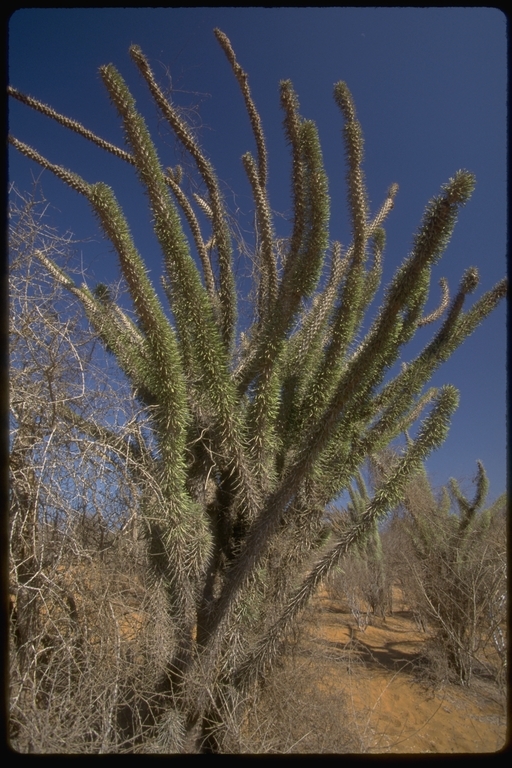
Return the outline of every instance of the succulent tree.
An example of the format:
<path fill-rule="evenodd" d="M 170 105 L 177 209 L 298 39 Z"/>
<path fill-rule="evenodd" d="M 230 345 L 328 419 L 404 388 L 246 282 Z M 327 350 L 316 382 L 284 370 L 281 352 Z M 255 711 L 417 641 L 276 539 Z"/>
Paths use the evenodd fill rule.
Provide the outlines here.
<path fill-rule="evenodd" d="M 363 137 L 349 89 L 343 81 L 336 84 L 333 95 L 342 115 L 352 242 L 346 249 L 329 239 L 329 194 L 316 125 L 300 115 L 299 102 L 290 80 L 280 83 L 280 96 L 291 159 L 293 221 L 287 242 L 277 237 L 267 191 L 267 151 L 260 119 L 244 73 L 225 34 L 214 31 L 239 84 L 254 135 L 256 156 L 248 152 L 241 158 L 252 189 L 256 222 L 254 320 L 248 329 L 237 325 L 237 291 L 233 267 L 233 231 L 216 173 L 175 106 L 164 94 L 138 45 L 129 52 L 161 113 L 194 163 L 207 194 L 187 196 L 180 167 L 165 168 L 128 87 L 112 63 L 100 68 L 100 76 L 121 119 L 128 150 L 120 149 L 35 99 L 9 87 L 9 94 L 132 165 L 146 193 L 163 259 L 163 284 L 169 307 L 164 309 L 113 190 L 101 182 L 90 182 L 46 158 L 12 135 L 11 144 L 87 199 L 115 250 L 134 307 L 131 314 L 114 301 L 105 286 L 78 285 L 53 261 L 38 253 L 49 273 L 81 302 L 90 322 L 133 386 L 133 394 L 152 417 L 152 443 L 135 451 L 135 441 L 112 439 L 112 450 L 129 450 L 138 482 L 148 487 L 140 511 L 153 573 L 167 593 L 167 608 L 175 629 L 174 652 L 167 665 L 168 711 L 160 723 L 165 743 L 173 749 L 222 750 L 222 728 L 249 690 L 271 669 L 289 628 L 323 579 L 402 497 L 410 474 L 445 438 L 459 395 L 453 386 L 423 390 L 434 372 L 497 305 L 507 290 L 503 280 L 464 312 L 465 297 L 479 284 L 477 270 L 469 267 L 451 304 L 445 280 L 438 311 L 425 315 L 431 272 L 448 244 L 460 207 L 468 201 L 476 181 L 471 173 L 459 170 L 428 204 L 409 255 L 397 271 L 368 327 L 363 325 L 381 281 L 385 234 L 382 226 L 394 203 L 398 185 L 391 186 L 378 212 L 370 214 L 363 172 Z M 337 537 L 326 528 L 325 508 L 350 486 L 364 460 L 416 425 L 417 429 L 401 459 L 350 527 Z M 440 325 L 422 351 L 392 379 L 388 373 L 419 326 L 439 320 Z M 101 426 L 63 407 L 59 416 L 84 437 L 95 440 Z"/>

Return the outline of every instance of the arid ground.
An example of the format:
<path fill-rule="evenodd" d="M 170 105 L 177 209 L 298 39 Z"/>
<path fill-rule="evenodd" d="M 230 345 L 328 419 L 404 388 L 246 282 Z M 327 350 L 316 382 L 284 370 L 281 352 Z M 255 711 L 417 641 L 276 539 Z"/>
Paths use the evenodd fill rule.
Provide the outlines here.
<path fill-rule="evenodd" d="M 505 694 L 494 683 L 475 677 L 469 687 L 431 680 L 422 665 L 421 650 L 427 635 L 419 630 L 412 615 L 395 595 L 393 614 L 384 619 L 375 616 L 363 632 L 355 630 L 356 623 L 348 608 L 323 592 L 316 600 L 306 620 L 307 631 L 301 643 L 304 652 L 312 650 L 318 672 L 318 686 L 335 686 L 345 700 L 347 725 L 361 747 L 362 752 L 373 753 L 492 753 L 502 749 L 507 742 L 507 710 Z"/>

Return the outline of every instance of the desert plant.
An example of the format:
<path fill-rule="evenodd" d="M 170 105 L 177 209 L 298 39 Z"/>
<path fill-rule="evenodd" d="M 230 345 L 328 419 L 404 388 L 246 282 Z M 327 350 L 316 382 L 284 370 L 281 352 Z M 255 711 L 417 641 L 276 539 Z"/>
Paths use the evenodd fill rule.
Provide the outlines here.
<path fill-rule="evenodd" d="M 390 604 L 390 593 L 378 519 L 376 518 L 366 536 L 360 539 L 343 560 L 338 574 L 330 580 L 330 592 L 338 599 L 346 599 L 359 629 L 364 631 L 372 616 L 378 613 L 384 619 Z M 345 509 L 337 509 L 331 514 L 330 521 L 335 532 L 342 535 L 350 527 L 357 526 L 370 500 L 366 483 L 361 472 L 357 472 L 355 479 L 355 485 L 351 485 L 348 489 L 351 501 L 347 504 Z"/>
<path fill-rule="evenodd" d="M 132 748 L 133 739 L 118 723 L 132 698 L 154 702 L 167 637 L 173 636 L 165 612 L 158 609 L 162 596 L 147 584 L 145 554 L 138 540 L 137 521 L 140 479 L 130 458 L 138 433 L 144 432 L 144 413 L 136 407 L 101 349 L 96 335 L 84 320 L 80 304 L 58 282 L 54 281 L 33 253 L 36 249 L 65 263 L 69 272 L 73 242 L 44 223 L 47 204 L 38 188 L 25 199 L 13 187 L 9 213 L 10 291 L 10 536 L 9 565 L 10 619 L 10 744 L 23 752 L 102 752 Z M 71 428 L 61 414 L 72 404 L 74 416 L 88 421 L 93 414 L 102 427 L 92 441 Z M 105 427 L 115 416 L 117 447 L 112 449 L 113 432 Z M 138 617 L 152 616 L 142 630 Z"/>
<path fill-rule="evenodd" d="M 485 662 L 485 653 L 494 643 L 498 657 L 498 677 L 506 662 L 501 632 L 505 622 L 506 566 L 505 553 L 505 521 L 506 495 L 500 496 L 490 507 L 485 507 L 488 482 L 482 462 L 477 462 L 478 470 L 475 479 L 476 490 L 472 501 L 463 494 L 457 481 L 453 477 L 437 498 L 433 493 L 424 468 L 409 484 L 403 503 L 410 517 L 403 522 L 412 550 L 402 547 L 402 557 L 407 564 L 409 594 L 415 603 L 415 609 L 434 635 L 429 644 L 432 654 L 445 661 L 445 671 L 463 685 L 469 685 L 476 667 L 491 669 Z"/>
<path fill-rule="evenodd" d="M 206 194 L 189 198 L 182 186 L 182 168 L 164 169 L 144 121 L 123 78 L 112 64 L 100 68 L 100 75 L 123 123 L 128 150 L 120 149 L 42 103 L 10 87 L 10 95 L 74 131 L 133 166 L 148 197 L 165 269 L 163 284 L 172 314 L 165 312 L 113 191 L 104 182 L 89 183 L 11 135 L 10 144 L 86 198 L 114 248 L 133 304 L 133 314 L 121 307 L 107 287 L 80 285 L 41 249 L 35 253 L 55 281 L 78 299 L 97 334 L 132 386 L 132 396 L 150 414 L 150 432 L 123 441 L 90 414 L 83 419 L 69 403 L 58 410 L 59 419 L 85 440 L 107 442 L 114 453 L 128 450 L 141 493 L 141 512 L 152 573 L 165 592 L 174 645 L 162 677 L 168 694 L 168 710 L 162 718 L 152 748 L 223 751 L 223 726 L 243 710 L 243 699 L 274 665 L 285 635 L 320 583 L 359 540 L 401 499 L 408 477 L 444 439 L 459 396 L 452 386 L 422 390 L 436 369 L 492 311 L 507 291 L 504 280 L 463 312 L 464 298 L 478 286 L 477 269 L 469 267 L 439 329 L 420 354 L 393 378 L 385 377 L 419 326 L 441 318 L 449 303 L 446 281 L 439 310 L 425 317 L 431 271 L 447 246 L 460 207 L 466 203 L 474 186 L 473 174 L 459 170 L 427 207 L 410 253 L 396 273 L 367 332 L 363 323 L 381 280 L 384 239 L 383 222 L 393 207 L 398 185 L 392 185 L 379 211 L 370 216 L 362 166 L 364 140 L 347 84 L 336 84 L 333 96 L 343 115 L 352 242 L 345 250 L 328 236 L 329 198 L 317 129 L 312 121 L 303 119 L 291 81 L 280 85 L 285 132 L 291 149 L 293 221 L 288 241 L 276 238 L 267 191 L 267 153 L 260 119 L 247 80 L 224 33 L 214 32 L 238 80 L 255 138 L 257 158 L 246 152 L 242 159 L 252 190 L 256 214 L 254 323 L 247 329 L 237 328 L 237 296 L 232 260 L 233 233 L 215 172 L 177 110 L 164 95 L 138 45 L 129 50 L 160 111 L 194 162 Z M 392 474 L 367 502 L 364 512 L 340 537 L 332 536 L 324 520 L 326 506 L 348 487 L 364 460 L 416 423 L 424 413 L 423 420 Z M 208 218 L 209 234 L 204 236 L 203 215 Z M 191 241 L 185 236 L 183 221 L 189 226 Z"/>

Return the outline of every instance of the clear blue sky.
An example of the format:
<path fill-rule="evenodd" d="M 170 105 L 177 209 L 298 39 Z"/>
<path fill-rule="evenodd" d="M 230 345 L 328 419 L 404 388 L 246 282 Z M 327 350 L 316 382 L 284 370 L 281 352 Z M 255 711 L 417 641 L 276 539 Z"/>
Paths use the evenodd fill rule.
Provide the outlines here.
<path fill-rule="evenodd" d="M 237 83 L 211 30 L 219 26 L 228 36 L 248 77 L 254 99 L 262 117 L 268 145 L 271 205 L 276 212 L 290 213 L 290 154 L 284 139 L 278 93 L 279 80 L 290 78 L 299 96 L 302 116 L 316 120 L 320 133 L 332 200 L 331 237 L 348 245 L 344 155 L 341 137 L 342 118 L 331 96 L 334 82 L 345 79 L 353 94 L 365 137 L 365 171 L 373 211 L 380 205 L 391 182 L 401 185 L 396 203 L 386 225 L 385 284 L 408 253 L 426 203 L 457 170 L 463 167 L 477 174 L 477 190 L 462 213 L 447 252 L 434 272 L 430 308 L 438 303 L 437 279 L 447 277 L 453 296 L 466 266 L 477 265 L 482 279 L 476 297 L 506 274 L 506 17 L 494 8 L 259 8 L 121 9 L 38 9 L 17 11 L 10 20 L 9 83 L 82 123 L 106 139 L 123 146 L 121 126 L 96 70 L 110 61 L 121 71 L 158 139 L 159 155 L 166 166 L 176 164 L 175 142 L 150 101 L 145 86 L 128 55 L 129 44 L 140 44 L 161 83 L 172 88 L 174 102 L 198 109 L 191 113 L 199 138 L 224 184 L 229 207 L 244 214 L 243 226 L 251 222 L 252 202 L 239 157 L 255 147 Z M 506 311 L 504 302 L 436 374 L 433 384 L 453 383 L 462 393 L 446 444 L 427 461 L 434 484 L 444 484 L 451 475 L 462 481 L 467 491 L 479 458 L 489 474 L 492 499 L 506 489 Z M 161 272 L 158 247 L 150 232 L 148 208 L 130 167 L 17 102 L 10 101 L 10 131 L 49 158 L 81 174 L 91 183 L 102 179 L 112 186 L 127 214 L 137 243 L 157 281 Z M 46 171 L 41 178 L 44 193 L 53 206 L 52 222 L 80 238 L 95 238 L 81 248 L 91 282 L 112 280 L 117 274 L 115 255 L 100 234 L 86 202 Z M 10 150 L 10 177 L 21 190 L 28 190 L 40 172 L 38 166 Z M 241 295 L 247 291 L 246 266 L 241 259 L 237 264 Z M 423 345 L 436 329 L 429 326 L 417 334 Z M 405 349 L 403 360 L 414 353 Z"/>

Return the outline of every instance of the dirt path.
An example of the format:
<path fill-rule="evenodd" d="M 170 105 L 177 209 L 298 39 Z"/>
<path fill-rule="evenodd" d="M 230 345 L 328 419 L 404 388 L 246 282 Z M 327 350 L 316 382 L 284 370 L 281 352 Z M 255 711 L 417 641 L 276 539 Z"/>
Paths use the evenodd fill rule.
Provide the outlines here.
<path fill-rule="evenodd" d="M 344 611 L 324 594 L 318 599 L 309 624 L 309 642 L 321 669 L 321 677 L 331 685 L 334 675 L 340 692 L 346 698 L 349 718 L 364 752 L 375 753 L 490 753 L 502 749 L 506 741 L 506 704 L 494 687 L 477 680 L 467 689 L 448 683 L 434 688 L 418 679 L 418 657 L 426 635 L 418 631 L 410 613 L 405 610 L 397 611 L 385 621 L 379 618 L 363 632 L 353 630 L 355 623 L 351 614 Z"/>

